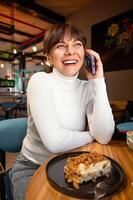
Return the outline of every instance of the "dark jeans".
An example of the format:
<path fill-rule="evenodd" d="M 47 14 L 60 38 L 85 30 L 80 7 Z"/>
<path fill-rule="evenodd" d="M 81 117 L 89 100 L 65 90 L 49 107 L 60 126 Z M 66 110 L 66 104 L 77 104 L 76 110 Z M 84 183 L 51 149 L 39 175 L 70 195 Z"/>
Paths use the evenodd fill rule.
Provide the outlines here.
<path fill-rule="evenodd" d="M 34 173 L 38 168 L 41 165 L 34 163 L 21 154 L 17 157 L 17 158 L 10 172 L 10 178 L 12 183 L 13 189 L 13 194 L 14 200 L 24 200 L 24 198 L 28 185 L 29 182 Z"/>

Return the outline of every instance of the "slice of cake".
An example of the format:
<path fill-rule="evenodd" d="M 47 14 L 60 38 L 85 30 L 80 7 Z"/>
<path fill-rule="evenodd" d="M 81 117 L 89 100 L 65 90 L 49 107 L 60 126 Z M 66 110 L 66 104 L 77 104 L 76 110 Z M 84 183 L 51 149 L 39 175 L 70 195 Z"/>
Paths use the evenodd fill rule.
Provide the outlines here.
<path fill-rule="evenodd" d="M 73 156 L 68 158 L 66 164 L 64 168 L 65 180 L 66 178 L 67 183 L 72 183 L 75 188 L 78 189 L 79 189 L 79 184 L 81 184 L 90 180 L 94 181 L 99 177 L 105 176 L 109 176 L 111 169 L 111 161 L 106 157 L 98 153 L 94 152 L 89 152 L 87 153 L 81 153 L 81 154 L 77 156 Z"/>

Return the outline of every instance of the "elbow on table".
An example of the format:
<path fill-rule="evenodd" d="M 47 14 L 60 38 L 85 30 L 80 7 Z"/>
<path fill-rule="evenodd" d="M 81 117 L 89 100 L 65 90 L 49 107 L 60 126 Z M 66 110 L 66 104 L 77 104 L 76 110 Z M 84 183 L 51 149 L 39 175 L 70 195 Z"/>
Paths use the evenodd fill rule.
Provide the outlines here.
<path fill-rule="evenodd" d="M 106 138 L 101 138 L 97 140 L 100 144 L 106 145 L 107 144 L 110 142 L 112 137 L 108 138 L 110 137 Z"/>
<path fill-rule="evenodd" d="M 100 130 L 100 131 L 102 134 L 101 135 L 97 134 L 98 135 L 94 138 L 101 144 L 105 144 L 104 145 L 108 144 L 111 140 L 114 133 L 114 127 L 113 127 L 109 129 L 108 128 L 103 130 Z"/>

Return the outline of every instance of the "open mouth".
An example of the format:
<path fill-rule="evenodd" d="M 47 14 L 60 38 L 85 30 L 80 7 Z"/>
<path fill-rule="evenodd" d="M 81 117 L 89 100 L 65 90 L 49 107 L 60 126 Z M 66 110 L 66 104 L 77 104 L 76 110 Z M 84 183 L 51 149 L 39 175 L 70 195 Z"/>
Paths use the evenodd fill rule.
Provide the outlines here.
<path fill-rule="evenodd" d="M 74 59 L 75 60 L 64 60 L 63 63 L 64 65 L 75 64 L 78 62 L 78 61 Z"/>

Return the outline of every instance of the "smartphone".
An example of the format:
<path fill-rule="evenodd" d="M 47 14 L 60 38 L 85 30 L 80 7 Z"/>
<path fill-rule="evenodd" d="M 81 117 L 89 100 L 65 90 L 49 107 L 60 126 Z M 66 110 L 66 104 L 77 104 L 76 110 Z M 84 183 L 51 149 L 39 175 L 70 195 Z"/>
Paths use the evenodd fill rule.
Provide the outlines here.
<path fill-rule="evenodd" d="M 89 54 L 85 53 L 84 64 L 86 68 L 90 71 L 91 71 L 91 72 L 94 76 L 96 72 L 96 61 L 94 56 Z"/>

